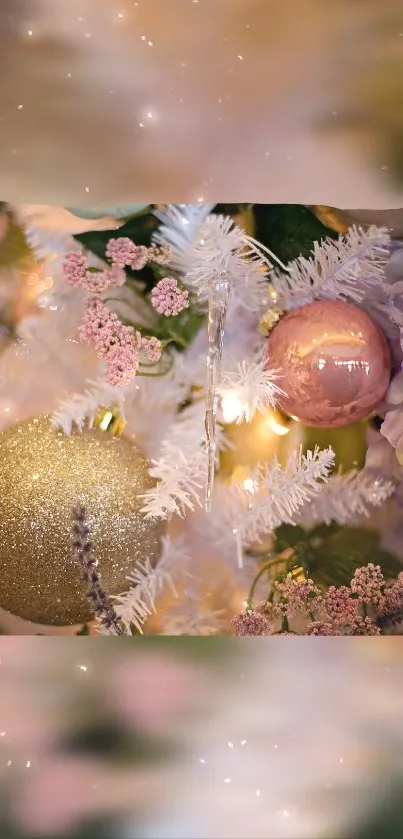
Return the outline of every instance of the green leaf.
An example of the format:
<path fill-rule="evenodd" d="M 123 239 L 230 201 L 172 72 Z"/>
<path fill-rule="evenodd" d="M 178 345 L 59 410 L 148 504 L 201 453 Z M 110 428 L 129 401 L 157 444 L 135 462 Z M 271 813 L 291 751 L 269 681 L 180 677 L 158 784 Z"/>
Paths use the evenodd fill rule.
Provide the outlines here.
<path fill-rule="evenodd" d="M 307 531 L 299 526 L 294 526 L 290 524 L 284 524 L 276 529 L 273 550 L 276 553 L 280 553 L 288 547 L 293 548 L 299 542 L 307 542 Z"/>
<path fill-rule="evenodd" d="M 180 313 L 177 317 L 171 318 L 165 318 L 160 337 L 167 340 L 171 339 L 178 349 L 182 349 L 190 344 L 198 332 L 205 321 L 205 315 L 194 311 L 190 308 Z"/>
<path fill-rule="evenodd" d="M 315 582 L 326 587 L 348 585 L 356 569 L 370 563 L 379 564 L 386 580 L 395 579 L 402 568 L 399 559 L 381 547 L 379 535 L 375 532 L 359 527 L 342 527 L 334 522 L 329 525 L 321 524 L 309 531 L 297 526 L 283 525 L 276 530 L 273 550 L 279 554 L 288 547 L 296 549 L 298 560 Z"/>
<path fill-rule="evenodd" d="M 329 534 L 315 550 L 312 559 L 311 573 L 316 582 L 326 585 L 348 585 L 356 569 L 369 563 L 379 564 L 386 579 L 394 579 L 403 568 L 397 557 L 380 547 L 380 539 L 377 533 L 358 527 L 340 527 Z"/>
<path fill-rule="evenodd" d="M 288 262 L 300 256 L 309 257 L 315 241 L 320 241 L 327 237 L 337 239 L 338 235 L 333 231 L 323 225 L 309 209 L 302 205 L 262 204 L 255 204 L 254 210 L 256 225 L 255 238 L 271 250 L 284 262 Z"/>

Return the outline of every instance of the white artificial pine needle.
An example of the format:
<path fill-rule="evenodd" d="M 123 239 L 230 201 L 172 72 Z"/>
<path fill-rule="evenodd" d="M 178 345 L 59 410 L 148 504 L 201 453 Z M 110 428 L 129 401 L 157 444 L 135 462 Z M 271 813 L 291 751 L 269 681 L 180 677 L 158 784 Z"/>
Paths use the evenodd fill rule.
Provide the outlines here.
<path fill-rule="evenodd" d="M 277 402 L 278 397 L 286 393 L 277 383 L 280 377 L 276 370 L 267 369 L 267 361 L 265 353 L 255 360 L 237 362 L 234 368 L 224 372 L 220 389 L 220 393 L 224 404 L 226 397 L 232 399 L 239 407 L 236 419 L 237 423 L 244 421 L 250 422 L 258 412 L 264 413 L 269 407 L 274 408 Z"/>
<path fill-rule="evenodd" d="M 319 243 L 315 241 L 310 258 L 299 257 L 288 264 L 286 274 L 275 270 L 271 276 L 271 282 L 276 293 L 279 306 L 286 310 L 304 305 L 316 299 L 345 300 L 361 303 L 369 289 L 382 284 L 384 270 L 389 254 L 390 235 L 386 229 L 371 226 L 368 230 L 352 226 L 346 235 L 340 235 L 338 240 L 327 239 Z"/>
<path fill-rule="evenodd" d="M 295 518 L 295 522 L 309 528 L 322 522 L 328 524 L 333 521 L 340 525 L 355 523 L 361 519 L 369 517 L 371 508 L 380 506 L 394 493 L 394 487 L 392 483 L 379 477 L 375 477 L 369 470 L 364 469 L 360 471 L 354 469 L 345 474 L 331 476 L 319 496 L 303 506 Z"/>

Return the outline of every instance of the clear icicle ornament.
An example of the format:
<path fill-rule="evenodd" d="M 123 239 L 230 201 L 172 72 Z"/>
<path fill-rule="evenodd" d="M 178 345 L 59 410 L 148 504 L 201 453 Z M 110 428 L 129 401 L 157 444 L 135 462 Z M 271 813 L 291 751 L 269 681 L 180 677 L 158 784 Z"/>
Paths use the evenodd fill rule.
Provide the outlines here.
<path fill-rule="evenodd" d="M 230 285 L 227 272 L 221 275 L 212 285 L 209 296 L 208 313 L 208 341 L 207 364 L 206 403 L 205 428 L 206 432 L 207 480 L 205 498 L 205 510 L 210 513 L 214 482 L 216 459 L 216 420 L 219 397 L 219 391 L 224 333 L 230 290 Z"/>

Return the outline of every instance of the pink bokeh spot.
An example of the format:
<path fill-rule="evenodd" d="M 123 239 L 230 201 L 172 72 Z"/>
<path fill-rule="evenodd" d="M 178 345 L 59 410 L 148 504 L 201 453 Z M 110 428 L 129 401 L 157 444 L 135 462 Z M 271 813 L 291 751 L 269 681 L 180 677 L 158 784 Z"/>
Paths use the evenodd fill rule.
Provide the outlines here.
<path fill-rule="evenodd" d="M 167 655 L 135 655 L 131 661 L 126 660 L 115 669 L 113 679 L 110 684 L 109 698 L 117 714 L 125 724 L 152 732 L 158 732 L 167 727 L 185 711 L 191 708 L 200 691 L 200 678 L 191 666 L 181 663 L 174 658 L 170 659 Z"/>

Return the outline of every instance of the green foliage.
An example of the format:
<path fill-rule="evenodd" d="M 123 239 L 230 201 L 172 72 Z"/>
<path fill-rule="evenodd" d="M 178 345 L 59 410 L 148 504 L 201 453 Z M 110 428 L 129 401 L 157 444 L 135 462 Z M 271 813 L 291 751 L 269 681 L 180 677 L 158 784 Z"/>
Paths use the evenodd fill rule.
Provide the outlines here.
<path fill-rule="evenodd" d="M 284 204 L 255 204 L 254 209 L 256 227 L 255 232 L 255 238 L 271 250 L 284 262 L 288 262 L 300 256 L 308 257 L 315 241 L 320 241 L 327 237 L 334 239 L 338 238 L 336 233 L 323 225 L 309 209 L 302 205 Z"/>
<path fill-rule="evenodd" d="M 283 525 L 276 530 L 273 552 L 280 553 L 289 548 L 293 548 L 300 563 L 307 573 L 316 583 L 325 587 L 348 585 L 356 569 L 371 562 L 379 564 L 386 579 L 394 579 L 402 569 L 401 563 L 393 554 L 381 548 L 379 534 L 360 527 L 340 526 L 333 522 L 329 525 L 322 524 L 309 531 L 305 531 L 301 526 Z"/>
<path fill-rule="evenodd" d="M 378 810 L 374 813 L 372 812 L 368 817 L 365 824 L 355 830 L 352 834 L 352 839 L 402 839 L 403 833 L 403 782 L 399 787 L 393 786 L 387 793 Z M 350 839 L 351 834 L 345 838 Z"/>
<path fill-rule="evenodd" d="M 182 350 L 189 345 L 201 327 L 205 320 L 205 315 L 190 308 L 184 310 L 175 317 L 160 316 L 153 327 L 153 334 L 162 341 L 167 341 L 174 345 L 178 350 Z"/>

